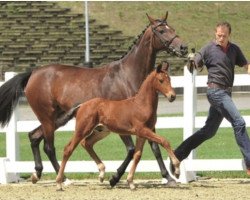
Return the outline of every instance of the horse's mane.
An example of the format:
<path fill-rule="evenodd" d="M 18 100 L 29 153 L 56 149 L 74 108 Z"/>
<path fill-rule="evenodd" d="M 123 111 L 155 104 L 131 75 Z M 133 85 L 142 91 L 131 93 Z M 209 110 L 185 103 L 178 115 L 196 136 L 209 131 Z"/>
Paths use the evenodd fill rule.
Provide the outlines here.
<path fill-rule="evenodd" d="M 127 54 L 140 40 L 149 26 L 151 26 L 149 25 L 151 24 L 147 25 L 141 33 L 136 37 L 135 38 L 131 45 L 129 46 L 127 52 L 124 53 L 120 58 L 120 59 L 124 58 Z"/>

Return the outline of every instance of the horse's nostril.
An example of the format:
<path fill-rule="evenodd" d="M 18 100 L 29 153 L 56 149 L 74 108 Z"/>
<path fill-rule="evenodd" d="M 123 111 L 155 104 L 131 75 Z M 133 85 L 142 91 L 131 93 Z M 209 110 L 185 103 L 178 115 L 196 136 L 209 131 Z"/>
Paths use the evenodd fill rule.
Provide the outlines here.
<path fill-rule="evenodd" d="M 188 52 L 188 46 L 186 45 L 181 45 L 180 48 L 181 53 L 184 55 L 186 55 Z"/>
<path fill-rule="evenodd" d="M 171 95 L 170 100 L 172 102 L 175 100 L 176 96 L 177 95 Z"/>

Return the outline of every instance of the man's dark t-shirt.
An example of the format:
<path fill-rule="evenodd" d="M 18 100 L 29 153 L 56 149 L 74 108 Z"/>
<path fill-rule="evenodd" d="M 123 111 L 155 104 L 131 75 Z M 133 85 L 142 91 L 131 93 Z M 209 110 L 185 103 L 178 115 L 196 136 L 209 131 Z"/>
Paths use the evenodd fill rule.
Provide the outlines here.
<path fill-rule="evenodd" d="M 241 67 L 247 64 L 247 61 L 245 57 L 240 49 L 236 44 L 230 43 L 229 42 L 228 47 L 226 53 L 222 50 L 222 47 L 214 42 L 210 42 L 200 50 L 200 51 L 195 57 L 195 62 L 198 67 L 200 67 L 204 64 L 207 68 L 208 72 L 208 83 L 216 83 L 222 85 L 226 87 L 231 87 L 233 86 L 234 78 L 234 71 L 235 65 L 237 65 Z"/>

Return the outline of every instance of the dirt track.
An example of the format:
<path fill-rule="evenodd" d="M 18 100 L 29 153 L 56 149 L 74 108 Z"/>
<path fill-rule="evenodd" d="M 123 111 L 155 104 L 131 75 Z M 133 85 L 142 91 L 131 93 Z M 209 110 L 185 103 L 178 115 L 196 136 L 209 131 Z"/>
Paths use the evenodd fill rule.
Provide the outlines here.
<path fill-rule="evenodd" d="M 148 200 L 146 199 L 155 200 L 165 199 L 174 200 L 199 200 L 236 200 L 234 199 L 246 200 L 250 199 L 250 179 L 209 179 L 207 180 L 201 180 L 187 184 L 179 184 L 175 187 L 169 188 L 161 184 L 160 180 L 135 180 L 137 187 L 136 191 L 131 191 L 125 181 L 123 181 L 114 188 L 111 189 L 107 181 L 101 184 L 96 180 L 73 181 L 73 184 L 65 188 L 63 192 L 56 191 L 55 181 L 41 181 L 34 185 L 28 182 L 24 182 L 16 184 L 0 185 L 0 200 L 54 200 L 104 200 L 108 199 L 111 200 Z"/>

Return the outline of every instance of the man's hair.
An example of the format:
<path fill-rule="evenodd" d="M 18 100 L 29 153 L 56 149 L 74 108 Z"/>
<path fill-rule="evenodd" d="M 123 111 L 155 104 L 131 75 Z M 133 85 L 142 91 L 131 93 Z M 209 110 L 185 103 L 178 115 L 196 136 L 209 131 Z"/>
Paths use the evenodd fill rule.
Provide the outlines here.
<path fill-rule="evenodd" d="M 221 26 L 224 26 L 228 28 L 229 32 L 230 35 L 231 33 L 231 27 L 230 23 L 229 23 L 225 21 L 217 23 L 216 28 L 216 29 Z"/>

